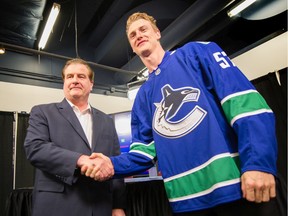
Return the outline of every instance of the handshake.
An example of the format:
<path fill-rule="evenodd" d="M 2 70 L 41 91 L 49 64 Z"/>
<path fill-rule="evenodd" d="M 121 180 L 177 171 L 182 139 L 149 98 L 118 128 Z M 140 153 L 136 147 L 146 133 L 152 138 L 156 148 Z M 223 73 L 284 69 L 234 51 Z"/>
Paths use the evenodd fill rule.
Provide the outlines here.
<path fill-rule="evenodd" d="M 114 168 L 110 158 L 109 158 L 101 153 L 93 153 L 89 156 L 85 155 L 81 155 L 77 162 L 77 166 L 81 169 L 81 174 L 86 176 L 92 178 L 97 181 L 104 181 L 111 178 L 114 174 Z"/>

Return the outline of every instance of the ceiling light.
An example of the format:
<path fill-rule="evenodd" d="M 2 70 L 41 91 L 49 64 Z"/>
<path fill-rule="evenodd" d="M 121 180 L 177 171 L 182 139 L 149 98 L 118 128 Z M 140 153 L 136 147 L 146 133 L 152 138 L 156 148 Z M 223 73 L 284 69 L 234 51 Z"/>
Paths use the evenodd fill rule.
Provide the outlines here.
<path fill-rule="evenodd" d="M 0 47 L 0 54 L 5 54 L 5 48 L 4 47 Z"/>
<path fill-rule="evenodd" d="M 257 0 L 246 0 L 240 3 L 232 9 L 227 12 L 229 13 L 227 13 L 229 17 L 230 17 L 234 16 L 242 11 L 248 7 L 256 1 Z"/>
<path fill-rule="evenodd" d="M 42 34 L 42 36 L 38 45 L 39 50 L 40 49 L 44 49 L 45 46 L 47 42 L 49 36 L 51 32 L 55 22 L 60 10 L 60 5 L 56 3 L 53 3 L 52 10 L 51 8 L 50 14 L 47 21 L 46 25 Z"/>
<path fill-rule="evenodd" d="M 242 13 L 241 12 L 241 17 L 248 20 L 260 20 L 269 18 L 277 15 L 287 10 L 287 0 L 279 0 L 275 1 L 261 1 L 257 4 L 254 5 L 250 7 Z"/>

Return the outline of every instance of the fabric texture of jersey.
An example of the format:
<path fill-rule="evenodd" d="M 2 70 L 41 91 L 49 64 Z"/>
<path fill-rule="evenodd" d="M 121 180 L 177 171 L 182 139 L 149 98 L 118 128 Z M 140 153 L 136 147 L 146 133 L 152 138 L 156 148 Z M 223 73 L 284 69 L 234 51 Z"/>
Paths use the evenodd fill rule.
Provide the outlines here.
<path fill-rule="evenodd" d="M 224 203 L 242 198 L 240 176 L 244 171 L 255 170 L 276 174 L 276 166 L 277 150 L 274 115 L 263 98 L 235 65 L 230 60 L 217 44 L 210 42 L 192 42 L 172 52 L 167 52 L 158 68 L 150 74 L 149 78 L 141 87 L 135 100 L 132 111 L 132 131 L 133 141 L 128 154 L 110 158 L 114 165 L 116 175 L 120 176 L 133 174 L 148 169 L 157 159 L 169 201 L 174 212 L 186 212 L 209 208 Z"/>

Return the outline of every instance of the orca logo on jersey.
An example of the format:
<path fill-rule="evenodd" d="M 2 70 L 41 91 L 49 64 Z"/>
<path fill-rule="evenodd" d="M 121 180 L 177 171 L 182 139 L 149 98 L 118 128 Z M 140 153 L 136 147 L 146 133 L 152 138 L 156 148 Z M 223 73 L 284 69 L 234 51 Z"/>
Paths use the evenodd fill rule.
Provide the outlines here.
<path fill-rule="evenodd" d="M 170 138 L 175 138 L 183 136 L 190 132 L 198 126 L 204 118 L 206 116 L 207 112 L 203 109 L 197 105 L 191 110 L 185 116 L 178 120 L 172 120 L 172 118 L 176 116 L 178 112 L 184 112 L 180 109 L 185 103 L 198 101 L 200 94 L 200 90 L 196 88 L 189 87 L 185 87 L 177 89 L 173 89 L 168 83 L 160 89 L 163 97 L 160 103 L 153 103 L 156 107 L 153 119 L 153 128 L 159 135 Z"/>

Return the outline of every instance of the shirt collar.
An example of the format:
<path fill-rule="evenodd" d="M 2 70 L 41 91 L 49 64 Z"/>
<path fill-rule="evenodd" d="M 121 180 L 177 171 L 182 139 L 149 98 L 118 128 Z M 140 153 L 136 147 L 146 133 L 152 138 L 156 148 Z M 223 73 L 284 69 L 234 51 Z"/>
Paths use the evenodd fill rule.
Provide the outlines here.
<path fill-rule="evenodd" d="M 75 110 L 79 112 L 80 112 L 79 108 L 66 98 L 66 99 L 69 104 L 73 109 L 75 112 Z M 88 104 L 86 109 L 82 111 L 83 112 L 81 113 L 86 112 L 88 111 L 90 114 L 91 112 L 91 107 L 89 103 Z"/>

